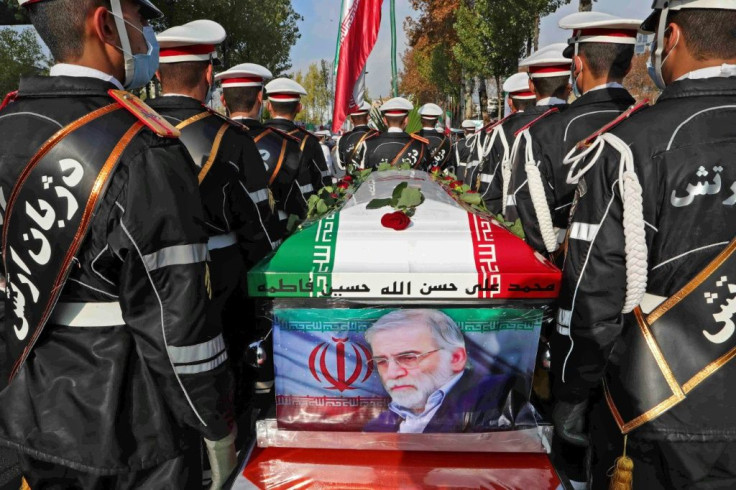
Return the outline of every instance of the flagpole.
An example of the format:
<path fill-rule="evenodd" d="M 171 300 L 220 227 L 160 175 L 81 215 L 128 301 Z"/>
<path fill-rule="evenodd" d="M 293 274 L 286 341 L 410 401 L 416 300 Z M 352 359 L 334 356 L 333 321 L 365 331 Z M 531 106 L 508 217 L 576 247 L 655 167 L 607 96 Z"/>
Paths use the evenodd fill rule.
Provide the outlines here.
<path fill-rule="evenodd" d="M 398 96 L 398 79 L 397 74 L 396 51 L 396 29 L 395 6 L 395 0 L 390 0 L 390 16 L 391 38 L 391 59 L 392 81 L 392 90 L 394 98 Z"/>

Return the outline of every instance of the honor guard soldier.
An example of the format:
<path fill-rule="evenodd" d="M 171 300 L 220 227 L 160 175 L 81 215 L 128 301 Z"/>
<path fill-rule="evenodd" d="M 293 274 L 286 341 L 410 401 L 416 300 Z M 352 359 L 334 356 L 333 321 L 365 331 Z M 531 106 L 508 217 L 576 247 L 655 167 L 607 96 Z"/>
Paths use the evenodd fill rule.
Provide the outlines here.
<path fill-rule="evenodd" d="M 377 133 L 367 138 L 364 143 L 363 160 L 360 168 L 374 168 L 383 163 L 387 163 L 393 166 L 408 164 L 413 168 L 427 170 L 429 162 L 428 140 L 415 134 L 409 134 L 404 131 L 408 122 L 408 114 L 413 108 L 412 103 L 403 97 L 395 97 L 385 102 L 380 108 L 384 121 L 388 128 L 385 133 Z"/>
<path fill-rule="evenodd" d="M 735 378 L 736 321 L 736 167 L 732 161 L 736 146 L 736 2 L 723 0 L 656 0 L 641 30 L 656 33 L 651 55 L 653 81 L 663 90 L 656 104 L 647 110 L 637 106 L 580 143 L 570 158 L 569 181 L 578 183 L 569 231 L 556 331 L 552 339 L 552 367 L 558 381 L 552 388 L 558 402 L 554 415 L 556 433 L 572 443 L 593 445 L 592 488 L 608 488 L 608 471 L 625 449 L 625 457 L 618 462 L 613 481 L 630 481 L 633 460 L 633 488 L 736 488 L 736 395 L 733 388 Z M 593 405 L 589 440 L 583 427 L 591 393 L 602 386 L 606 400 Z"/>
<path fill-rule="evenodd" d="M 502 162 L 510 158 L 510 152 L 516 130 L 524 125 L 531 119 L 521 116 L 528 108 L 535 106 L 536 96 L 529 86 L 529 75 L 525 72 L 519 72 L 509 77 L 504 83 L 502 89 L 507 94 L 507 103 L 511 110 L 510 114 L 493 124 L 488 125 L 483 128 L 483 135 L 478 139 L 484 142 L 476 149 L 479 153 L 478 159 L 481 163 L 468 174 L 467 183 L 472 186 L 481 194 L 487 205 L 496 214 L 501 212 L 502 179 L 501 174 Z"/>
<path fill-rule="evenodd" d="M 451 157 L 451 144 L 450 137 L 442 131 L 436 129 L 439 119 L 443 114 L 442 110 L 437 104 L 429 103 L 422 106 L 418 112 L 421 118 L 422 129 L 417 133 L 429 141 L 428 149 L 429 153 L 430 166 L 436 166 L 444 169 Z"/>
<path fill-rule="evenodd" d="M 301 95 L 306 95 L 306 91 L 298 82 L 285 78 L 277 78 L 269 82 L 266 86 L 268 101 L 268 109 L 273 119 L 266 122 L 265 126 L 275 128 L 285 132 L 297 138 L 300 142 L 301 160 L 300 165 L 308 170 L 311 177 L 311 183 L 302 186 L 301 191 L 306 200 L 314 193 L 323 187 L 332 184 L 332 176 L 326 164 L 323 153 L 316 136 L 307 130 L 297 126 L 293 121 L 302 108 L 300 101 Z"/>
<path fill-rule="evenodd" d="M 263 93 L 264 83 L 272 78 L 271 72 L 261 65 L 250 63 L 244 63 L 235 66 L 226 71 L 216 75 L 215 79 L 221 83 L 223 102 L 233 120 L 244 125 L 257 146 L 266 168 L 266 179 L 275 199 L 275 205 L 282 231 L 285 235 L 289 215 L 295 215 L 302 219 L 306 217 L 307 204 L 300 189 L 311 184 L 311 177 L 308 168 L 300 166 L 301 153 L 299 148 L 301 143 L 299 139 L 275 127 L 267 127 L 260 122 L 263 105 Z M 252 161 L 253 166 L 261 163 Z"/>
<path fill-rule="evenodd" d="M 362 157 L 361 150 L 365 148 L 362 144 L 367 138 L 378 132 L 368 126 L 371 106 L 368 102 L 364 101 L 359 107 L 349 114 L 354 128 L 350 131 L 343 134 L 338 140 L 335 154 L 337 168 L 349 174 L 359 167 Z"/>
<path fill-rule="evenodd" d="M 471 173 L 467 170 L 477 167 L 479 163 L 480 147 L 482 143 L 478 125 L 475 120 L 464 120 L 461 125 L 464 134 L 464 138 L 458 141 L 452 149 L 451 155 L 451 159 L 448 165 L 447 170 L 454 173 L 459 180 L 468 183 L 467 179 Z"/>
<path fill-rule="evenodd" d="M 532 127 L 546 123 L 547 118 L 565 108 L 570 91 L 569 79 L 571 72 L 570 59 L 564 56 L 563 52 L 568 46 L 564 43 L 557 43 L 544 47 L 521 62 L 520 67 L 529 69 L 530 87 L 537 97 L 535 108 L 525 110 L 525 115 L 534 117 L 514 133 L 514 137 L 509 156 L 502 168 L 503 189 L 502 196 L 503 207 L 502 212 L 507 221 L 515 222 L 519 218 L 515 202 L 517 193 L 528 185 L 524 180 L 513 181 L 512 173 L 514 168 L 524 155 L 520 152 L 521 144 L 527 141 L 521 134 Z M 557 145 L 558 141 L 545 142 Z"/>
<path fill-rule="evenodd" d="M 552 114 L 532 127 L 522 132 L 517 153 L 519 160 L 513 170 L 512 182 L 518 183 L 529 182 L 515 193 L 516 209 L 521 220 L 527 242 L 536 250 L 544 254 L 553 254 L 564 239 L 574 192 L 575 185 L 566 183 L 568 166 L 562 164 L 566 154 L 581 140 L 617 117 L 636 102 L 621 83 L 630 70 L 640 20 L 625 19 L 599 12 L 579 12 L 563 18 L 558 25 L 573 32 L 563 56 L 572 59 L 572 88 L 578 98 L 564 111 Z"/>
<path fill-rule="evenodd" d="M 162 15 L 149 0 L 20 0 L 56 62 L 48 76 L 22 78 L 16 100 L 3 109 L 0 118 L 0 184 L 3 225 L 3 273 L 8 277 L 5 324 L 0 328 L 8 349 L 2 360 L 9 366 L 10 382 L 0 393 L 0 443 L 18 450 L 23 475 L 32 488 L 201 488 L 200 435 L 206 439 L 213 471 L 213 484 L 219 489 L 235 464 L 232 385 L 220 326 L 207 321 L 206 305 L 209 288 L 207 235 L 192 158 L 177 138 L 179 131 L 125 89 L 139 89 L 153 77 L 158 65 L 158 43 L 148 20 Z"/>
<path fill-rule="evenodd" d="M 494 214 L 503 213 L 504 193 L 510 177 L 512 150 L 516 134 L 519 130 L 545 113 L 549 108 L 545 104 L 537 106 L 537 100 L 550 101 L 553 94 L 562 85 L 566 86 L 568 82 L 561 80 L 565 75 L 559 75 L 552 78 L 540 77 L 537 86 L 527 72 L 520 72 L 508 78 L 504 84 L 504 91 L 509 93 L 507 101 L 512 110 L 511 114 L 484 129 L 487 135 L 482 151 L 482 161 L 478 177 L 475 182 L 476 187 L 481 194 L 489 210 Z M 539 55 L 550 48 L 549 46 L 540 50 L 531 56 Z M 563 50 L 563 45 L 559 44 L 559 52 Z"/>

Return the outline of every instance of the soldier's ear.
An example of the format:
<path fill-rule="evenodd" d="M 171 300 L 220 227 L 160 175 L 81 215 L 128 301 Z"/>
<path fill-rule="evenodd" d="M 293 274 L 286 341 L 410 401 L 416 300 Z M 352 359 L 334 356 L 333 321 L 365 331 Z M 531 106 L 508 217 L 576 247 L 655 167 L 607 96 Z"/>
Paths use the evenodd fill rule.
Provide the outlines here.
<path fill-rule="evenodd" d="M 529 90 L 536 95 L 536 88 L 532 78 L 529 78 L 528 82 Z"/>
<path fill-rule="evenodd" d="M 263 91 L 259 91 L 257 95 L 257 102 L 261 104 L 263 103 Z"/>
<path fill-rule="evenodd" d="M 91 19 L 91 28 L 93 32 L 101 42 L 115 47 L 120 48 L 121 44 L 114 17 L 105 7 L 99 7 L 94 9 L 89 19 Z"/>
<path fill-rule="evenodd" d="M 206 80 L 208 85 L 214 85 L 213 70 L 213 65 L 214 64 L 210 63 L 206 71 Z"/>

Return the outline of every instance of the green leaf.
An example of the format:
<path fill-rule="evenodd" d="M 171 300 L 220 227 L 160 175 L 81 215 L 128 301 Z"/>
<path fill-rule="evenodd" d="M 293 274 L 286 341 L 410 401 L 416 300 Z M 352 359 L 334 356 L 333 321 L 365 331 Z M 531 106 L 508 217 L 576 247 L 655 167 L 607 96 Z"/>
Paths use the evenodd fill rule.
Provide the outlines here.
<path fill-rule="evenodd" d="M 416 209 L 414 208 L 410 208 L 408 209 L 403 211 L 408 217 L 412 217 L 415 213 Z"/>
<path fill-rule="evenodd" d="M 320 216 L 326 214 L 329 210 L 329 209 L 327 205 L 324 201 L 320 200 L 317 204 L 316 206 L 316 210 L 319 214 Z"/>
<path fill-rule="evenodd" d="M 392 201 L 397 202 L 400 198 L 402 194 L 402 193 L 408 186 L 408 182 L 402 182 L 395 187 L 392 194 Z"/>
<path fill-rule="evenodd" d="M 410 170 L 412 167 L 413 166 L 409 163 L 403 163 L 399 165 L 399 169 L 402 170 Z"/>
<path fill-rule="evenodd" d="M 299 217 L 299 216 L 295 214 L 291 214 L 288 219 L 286 227 L 286 228 L 289 234 L 293 233 L 302 221 Z"/>
<path fill-rule="evenodd" d="M 376 170 L 379 171 L 384 171 L 393 169 L 393 167 L 387 162 L 383 162 L 379 164 Z"/>
<path fill-rule="evenodd" d="M 482 200 L 480 194 L 474 193 L 465 193 L 460 196 L 460 199 L 464 202 L 469 203 L 467 204 L 479 205 Z"/>
<path fill-rule="evenodd" d="M 374 199 L 367 204 L 366 209 L 377 209 L 382 207 L 391 205 L 392 200 L 389 198 L 385 198 L 381 199 Z"/>
<path fill-rule="evenodd" d="M 406 187 L 401 193 L 397 204 L 398 206 L 413 207 L 420 205 L 422 202 L 422 194 L 420 190 L 416 188 L 410 187 Z M 396 193 L 394 190 L 394 196 Z"/>
<path fill-rule="evenodd" d="M 522 224 L 520 219 L 518 219 L 509 227 L 510 231 L 519 237 L 523 239 L 525 238 L 525 233 L 524 233 Z"/>

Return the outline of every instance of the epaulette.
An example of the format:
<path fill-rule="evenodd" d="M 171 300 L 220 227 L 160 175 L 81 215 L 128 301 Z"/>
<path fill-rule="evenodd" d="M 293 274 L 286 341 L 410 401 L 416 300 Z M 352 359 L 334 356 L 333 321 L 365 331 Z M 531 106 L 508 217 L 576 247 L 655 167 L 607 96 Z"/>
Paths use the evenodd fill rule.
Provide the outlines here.
<path fill-rule="evenodd" d="M 516 137 L 523 132 L 530 128 L 535 124 L 541 120 L 552 114 L 559 112 L 559 108 L 553 107 L 548 110 L 532 121 L 517 131 L 514 135 Z"/>
<path fill-rule="evenodd" d="M 364 141 L 374 138 L 382 134 L 380 131 L 371 129 L 372 132 L 368 132 L 370 133 L 364 138 Z"/>
<path fill-rule="evenodd" d="M 18 91 L 19 90 L 15 90 L 15 91 L 10 92 L 5 96 L 3 100 L 0 104 L 0 110 L 4 109 L 9 103 L 14 102 L 17 97 Z"/>
<path fill-rule="evenodd" d="M 160 137 L 169 138 L 177 138 L 181 135 L 180 131 L 136 96 L 126 91 L 122 90 L 110 89 L 108 93 L 118 104 L 132 114 L 147 127 Z"/>
<path fill-rule="evenodd" d="M 649 100 L 646 99 L 632 106 L 616 118 L 586 138 L 577 143 L 576 148 L 579 150 L 589 147 L 599 136 L 608 132 L 613 129 L 634 114 L 649 106 Z"/>
<path fill-rule="evenodd" d="M 316 137 L 313 133 L 306 129 L 299 126 L 296 126 L 296 130 L 305 134 L 308 136 Z"/>
<path fill-rule="evenodd" d="M 498 126 L 504 123 L 505 122 L 512 116 L 517 113 L 512 113 L 499 120 L 494 123 L 490 123 L 483 127 L 479 132 L 484 132 L 489 133 Z"/>
<path fill-rule="evenodd" d="M 430 144 L 430 141 L 427 139 L 415 133 L 410 133 L 410 137 L 423 143 L 426 145 Z"/>
<path fill-rule="evenodd" d="M 301 141 L 293 135 L 286 132 L 277 128 L 268 126 L 267 129 L 268 129 L 281 136 L 286 139 L 289 139 L 297 143 L 301 143 Z"/>

